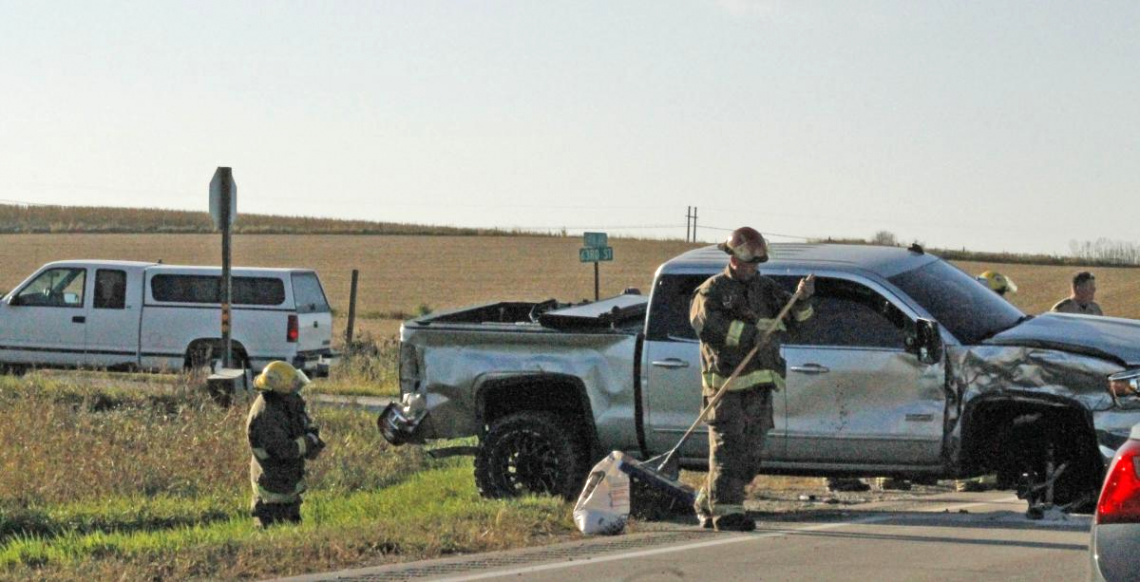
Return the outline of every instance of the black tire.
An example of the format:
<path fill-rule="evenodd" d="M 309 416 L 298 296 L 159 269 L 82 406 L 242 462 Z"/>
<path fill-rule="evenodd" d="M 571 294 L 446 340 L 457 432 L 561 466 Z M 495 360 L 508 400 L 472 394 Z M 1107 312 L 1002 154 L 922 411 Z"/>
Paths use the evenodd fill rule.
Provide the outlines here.
<path fill-rule="evenodd" d="M 209 341 L 199 341 L 192 344 L 188 349 L 185 358 L 184 369 L 191 370 L 210 367 L 213 361 L 218 361 L 220 367 L 222 349 Z M 232 364 L 235 368 L 246 369 L 250 367 L 248 360 L 243 348 L 239 344 L 234 344 L 232 354 Z"/>
<path fill-rule="evenodd" d="M 508 498 L 531 494 L 557 495 L 573 501 L 579 493 L 586 473 L 587 450 L 577 432 L 552 412 L 524 411 L 506 416 L 495 421 L 481 443 L 475 458 L 475 480 L 481 494 L 489 498 Z"/>
<path fill-rule="evenodd" d="M 1054 468 L 1065 464 L 1065 469 L 1056 479 L 1053 490 L 1053 502 L 1055 506 L 1067 507 L 1070 512 L 1084 513 L 1094 508 L 1099 492 L 1101 477 L 1099 461 L 1095 456 L 1095 444 L 1084 431 L 1070 423 L 1045 421 L 1051 425 L 1051 434 L 1021 431 L 1021 443 L 1033 443 L 1020 449 L 1022 472 L 1021 489 L 1032 483 L 1042 483 L 1047 477 L 1047 467 L 1051 459 Z M 1019 493 L 1024 497 L 1033 497 L 1019 488 Z M 1041 424 L 1035 424 L 1032 428 L 1040 428 Z"/>
<path fill-rule="evenodd" d="M 20 377 L 24 376 L 28 370 L 27 366 L 19 364 L 0 364 L 0 374 L 11 375 L 11 376 Z"/>
<path fill-rule="evenodd" d="M 194 370 L 205 367 L 209 367 L 211 362 L 214 358 L 213 355 L 214 351 L 213 346 L 209 341 L 200 341 L 192 344 L 187 350 L 184 367 L 188 369 Z"/>
<path fill-rule="evenodd" d="M 1068 506 L 1069 511 L 1079 513 L 1088 513 L 1094 510 L 1099 494 L 1101 479 L 1101 472 L 1097 470 L 1095 460 L 1086 455 L 1080 455 L 1071 447 L 1066 451 L 1070 454 L 1061 461 L 1069 463 L 1065 471 L 1057 480 L 1054 493 L 1054 501 L 1057 506 Z"/>

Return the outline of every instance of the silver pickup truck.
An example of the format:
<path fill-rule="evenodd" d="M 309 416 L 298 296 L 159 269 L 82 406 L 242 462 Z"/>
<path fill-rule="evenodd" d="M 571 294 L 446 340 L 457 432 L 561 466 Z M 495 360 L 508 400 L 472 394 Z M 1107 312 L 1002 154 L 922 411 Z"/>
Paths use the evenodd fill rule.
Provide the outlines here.
<path fill-rule="evenodd" d="M 1140 375 L 1140 321 L 1060 314 L 1026 315 L 961 270 L 919 248 L 815 244 L 773 244 L 761 273 L 792 289 L 801 276 L 816 274 L 815 317 L 783 340 L 782 353 L 787 362 L 787 387 L 775 397 L 775 427 L 770 434 L 764 472 L 806 475 L 893 476 L 930 480 L 996 473 L 1001 483 L 1018 488 L 1031 503 L 1045 499 L 1067 508 L 1086 507 L 1095 500 L 1105 464 L 1140 419 L 1140 400 L 1134 395 Z M 695 418 L 701 403 L 697 338 L 687 319 L 692 292 L 702 281 L 725 268 L 728 256 L 712 246 L 680 255 L 658 268 L 650 297 L 625 295 L 591 304 L 508 302 L 491 304 L 409 320 L 401 329 L 400 370 L 402 402 L 389 407 L 378 419 L 380 429 L 393 444 L 477 435 L 475 478 L 481 493 L 492 498 L 539 491 L 574 497 L 591 463 L 613 449 L 644 459 L 669 450 Z M 682 450 L 683 466 L 702 470 L 707 464 L 707 438 L 701 430 Z"/>

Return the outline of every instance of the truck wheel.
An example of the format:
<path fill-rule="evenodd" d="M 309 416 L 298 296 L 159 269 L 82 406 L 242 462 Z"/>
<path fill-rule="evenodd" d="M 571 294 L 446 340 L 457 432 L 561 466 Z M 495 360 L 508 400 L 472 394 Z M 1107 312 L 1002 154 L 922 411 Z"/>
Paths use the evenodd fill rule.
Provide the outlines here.
<path fill-rule="evenodd" d="M 1033 445 L 1022 449 L 1023 474 L 1018 490 L 1019 496 L 1028 500 L 1031 508 L 1036 504 L 1046 502 L 1047 482 L 1053 480 L 1053 504 L 1072 512 L 1086 512 L 1094 507 L 1099 493 L 1100 477 L 1097 460 L 1088 455 L 1088 450 L 1093 450 L 1082 432 L 1063 423 L 1058 423 L 1051 434 L 1035 434 L 1030 437 L 1036 440 Z"/>
<path fill-rule="evenodd" d="M 213 354 L 213 346 L 207 342 L 200 342 L 191 345 L 186 354 L 185 361 L 185 368 L 194 370 L 200 368 L 209 367 L 214 359 Z"/>
<path fill-rule="evenodd" d="M 187 350 L 185 358 L 184 368 L 190 370 L 211 367 L 216 361 L 220 368 L 222 350 L 208 341 L 199 341 L 191 345 Z M 232 365 L 237 368 L 246 369 L 250 367 L 247 356 L 240 344 L 234 343 L 232 355 Z"/>
<path fill-rule="evenodd" d="M 543 494 L 558 495 L 568 499 L 576 498 L 584 482 L 586 458 L 586 449 L 576 437 L 576 432 L 557 416 L 548 412 L 524 411 L 495 420 L 480 446 L 475 459 L 475 481 L 482 495 L 489 498 L 506 498 L 529 494 Z"/>
<path fill-rule="evenodd" d="M 18 364 L 0 364 L 0 374 L 12 375 L 13 376 L 20 377 L 24 376 L 28 369 L 27 366 Z"/>

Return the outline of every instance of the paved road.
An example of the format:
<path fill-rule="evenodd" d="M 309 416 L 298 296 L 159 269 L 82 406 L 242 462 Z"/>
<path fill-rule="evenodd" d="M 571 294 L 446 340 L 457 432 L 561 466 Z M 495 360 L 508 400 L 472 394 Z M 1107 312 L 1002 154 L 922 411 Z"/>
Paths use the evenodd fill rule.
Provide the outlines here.
<path fill-rule="evenodd" d="M 289 582 L 424 580 L 463 582 L 478 580 L 510 580 L 574 582 L 612 580 L 635 581 L 825 580 L 932 581 L 1080 580 L 1087 578 L 1088 516 L 1070 516 L 1065 520 L 1028 521 L 1023 517 L 1024 504 L 1003 491 L 967 494 L 953 493 L 918 499 L 871 504 L 839 512 L 798 514 L 773 521 L 760 516 L 756 532 L 745 534 L 714 533 L 691 526 L 662 525 L 658 531 L 590 539 L 553 546 L 291 578 Z"/>

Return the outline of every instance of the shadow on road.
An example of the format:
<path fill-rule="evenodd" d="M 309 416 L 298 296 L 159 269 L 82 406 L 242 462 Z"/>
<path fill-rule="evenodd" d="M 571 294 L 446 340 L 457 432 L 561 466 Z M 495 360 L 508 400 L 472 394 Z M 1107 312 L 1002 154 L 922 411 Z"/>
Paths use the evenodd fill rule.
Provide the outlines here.
<path fill-rule="evenodd" d="M 1087 544 L 1077 544 L 1000 539 L 970 539 L 957 537 L 849 532 L 829 531 L 811 531 L 768 529 L 761 527 L 755 533 L 777 534 L 801 537 L 813 537 L 837 539 L 849 539 L 875 541 L 895 541 L 918 542 L 941 544 L 956 544 L 1017 547 L 1031 549 L 1075 551 L 1087 552 L 1088 548 Z M 873 525 L 892 525 L 890 524 L 877 523 Z"/>

